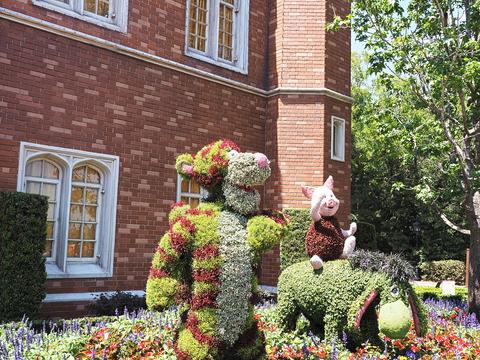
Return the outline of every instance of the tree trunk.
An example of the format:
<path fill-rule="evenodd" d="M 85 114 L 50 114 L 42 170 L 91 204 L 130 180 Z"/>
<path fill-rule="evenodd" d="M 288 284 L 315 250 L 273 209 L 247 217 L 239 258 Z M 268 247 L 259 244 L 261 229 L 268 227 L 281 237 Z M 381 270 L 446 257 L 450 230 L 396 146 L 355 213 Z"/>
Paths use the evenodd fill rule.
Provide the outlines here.
<path fill-rule="evenodd" d="M 476 313 L 478 319 L 480 319 L 480 192 L 476 191 L 471 197 L 469 206 L 471 235 L 470 240 L 470 265 L 468 270 L 469 272 L 468 295 L 469 309 L 472 312 Z"/>

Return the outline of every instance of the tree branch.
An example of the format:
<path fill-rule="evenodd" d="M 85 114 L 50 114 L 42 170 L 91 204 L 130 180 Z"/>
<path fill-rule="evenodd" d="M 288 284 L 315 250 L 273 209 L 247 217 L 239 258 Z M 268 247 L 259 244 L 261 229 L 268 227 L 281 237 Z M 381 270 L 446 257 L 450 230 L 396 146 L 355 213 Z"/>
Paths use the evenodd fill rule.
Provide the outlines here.
<path fill-rule="evenodd" d="M 452 229 L 456 231 L 466 235 L 470 235 L 471 234 L 470 230 L 464 229 L 456 225 L 449 220 L 445 214 L 440 212 L 440 216 L 444 223 Z"/>

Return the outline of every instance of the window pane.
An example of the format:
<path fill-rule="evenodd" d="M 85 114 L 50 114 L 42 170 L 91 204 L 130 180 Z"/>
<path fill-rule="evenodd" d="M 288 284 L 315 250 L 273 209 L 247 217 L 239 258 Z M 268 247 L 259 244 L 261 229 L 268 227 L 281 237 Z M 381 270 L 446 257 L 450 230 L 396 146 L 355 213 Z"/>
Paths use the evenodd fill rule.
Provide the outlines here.
<path fill-rule="evenodd" d="M 191 180 L 190 184 L 191 188 L 190 192 L 192 193 L 196 193 L 199 194 L 200 192 L 200 186 L 196 181 L 192 180 Z"/>
<path fill-rule="evenodd" d="M 189 181 L 182 178 L 181 183 L 181 192 L 183 193 L 185 193 L 189 192 Z"/>
<path fill-rule="evenodd" d="M 219 21 L 218 44 L 218 56 L 226 60 L 231 61 L 233 60 L 232 54 L 233 42 L 232 32 L 233 28 L 233 15 L 234 9 L 232 5 L 234 1 L 222 1 L 220 2 L 219 15 Z"/>
<path fill-rule="evenodd" d="M 71 202 L 74 203 L 83 203 L 83 194 L 84 188 L 82 187 L 72 186 L 71 197 Z"/>
<path fill-rule="evenodd" d="M 48 221 L 47 224 L 47 239 L 51 239 L 53 238 L 54 222 L 52 221 Z"/>
<path fill-rule="evenodd" d="M 90 188 L 86 188 L 86 199 L 85 199 L 87 204 L 97 204 L 98 196 L 98 189 Z"/>
<path fill-rule="evenodd" d="M 199 203 L 199 199 L 197 198 L 191 198 L 190 200 L 190 204 L 191 208 L 195 208 L 198 207 Z"/>
<path fill-rule="evenodd" d="M 27 164 L 26 171 L 26 176 L 38 177 L 42 177 L 42 160 L 36 160 L 38 161 L 34 161 Z"/>
<path fill-rule="evenodd" d="M 40 194 L 41 184 L 42 183 L 37 182 L 27 181 L 26 187 L 26 191 L 27 193 L 36 194 Z"/>
<path fill-rule="evenodd" d="M 57 185 L 53 184 L 44 183 L 42 189 L 42 195 L 43 195 L 48 197 L 50 201 L 55 201 L 56 199 L 56 186 Z"/>
<path fill-rule="evenodd" d="M 69 226 L 69 235 L 68 235 L 70 239 L 81 239 L 81 223 L 70 223 Z"/>
<path fill-rule="evenodd" d="M 84 0 L 84 10 L 88 11 L 89 12 L 96 13 L 96 1 L 94 0 Z"/>
<path fill-rule="evenodd" d="M 67 256 L 70 257 L 80 257 L 81 242 L 77 241 L 69 241 L 68 244 Z"/>
<path fill-rule="evenodd" d="M 44 178 L 57 179 L 59 178 L 59 170 L 57 167 L 50 163 L 46 161 L 43 161 L 43 176 Z"/>
<path fill-rule="evenodd" d="M 107 0 L 99 0 L 98 9 L 98 15 L 106 17 L 110 16 L 109 15 L 109 1 Z"/>
<path fill-rule="evenodd" d="M 71 205 L 70 210 L 70 220 L 75 221 L 82 221 L 82 211 L 83 207 L 80 205 Z"/>
<path fill-rule="evenodd" d="M 190 2 L 189 17 L 189 46 L 200 51 L 205 52 L 206 50 L 207 25 L 208 21 L 207 4 L 207 0 L 193 0 Z"/>
<path fill-rule="evenodd" d="M 96 215 L 97 207 L 93 206 L 86 206 L 85 209 L 85 221 L 88 222 L 95 222 L 96 220 Z"/>
<path fill-rule="evenodd" d="M 82 253 L 82 257 L 93 257 L 94 255 L 94 249 L 95 243 L 93 242 L 84 242 L 83 245 Z"/>
<path fill-rule="evenodd" d="M 56 219 L 55 218 L 55 203 L 49 203 L 47 215 L 47 219 L 52 220 Z"/>
<path fill-rule="evenodd" d="M 182 196 L 181 199 L 181 201 L 185 203 L 185 204 L 189 204 L 189 198 L 187 197 Z"/>
<path fill-rule="evenodd" d="M 95 240 L 96 226 L 95 224 L 85 224 L 84 227 L 84 232 L 83 236 L 84 240 Z"/>
<path fill-rule="evenodd" d="M 100 182 L 100 176 L 99 172 L 94 169 L 90 167 L 88 167 L 87 170 L 87 177 L 86 182 L 89 183 L 99 184 Z"/>
<path fill-rule="evenodd" d="M 74 168 L 72 177 L 73 181 L 75 181 L 84 182 L 85 180 L 85 166 Z"/>
<path fill-rule="evenodd" d="M 51 257 L 52 255 L 52 253 L 53 241 L 49 240 L 46 241 L 46 246 L 45 250 L 43 254 L 43 256 L 47 257 Z"/>

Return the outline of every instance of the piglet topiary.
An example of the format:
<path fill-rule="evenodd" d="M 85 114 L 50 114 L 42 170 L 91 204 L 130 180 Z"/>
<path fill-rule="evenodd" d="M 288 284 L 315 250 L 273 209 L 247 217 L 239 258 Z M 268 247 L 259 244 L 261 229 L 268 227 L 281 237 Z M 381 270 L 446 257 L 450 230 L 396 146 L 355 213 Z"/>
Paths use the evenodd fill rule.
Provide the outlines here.
<path fill-rule="evenodd" d="M 261 254 L 281 240 L 288 230 L 288 220 L 280 211 L 259 212 L 260 195 L 254 186 L 263 184 L 271 172 L 267 157 L 260 153 L 241 152 L 237 145 L 227 140 L 220 140 L 205 146 L 195 154 L 184 154 L 177 157 L 176 168 L 181 176 L 187 179 L 192 178 L 208 191 L 209 195 L 198 208 L 192 209 L 188 205 L 176 204 L 169 214 L 170 229 L 161 239 L 153 258 L 146 291 L 148 309 L 160 311 L 176 304 L 180 308 L 182 323 L 174 343 L 177 359 L 258 359 L 264 348 L 253 315 L 253 300 L 256 289 L 255 269 Z"/>
<path fill-rule="evenodd" d="M 313 221 L 307 233 L 305 244 L 307 253 L 310 258 L 310 263 L 314 269 L 320 269 L 323 265 L 323 261 L 326 261 L 349 257 L 354 251 L 356 240 L 354 234 L 357 228 L 356 222 L 351 223 L 349 230 L 340 229 L 340 225 L 335 215 L 339 207 L 339 201 L 333 193 L 334 180 L 330 175 L 323 185 L 316 188 L 308 186 L 303 186 L 302 191 L 305 196 L 311 200 L 311 208 L 310 213 Z"/>

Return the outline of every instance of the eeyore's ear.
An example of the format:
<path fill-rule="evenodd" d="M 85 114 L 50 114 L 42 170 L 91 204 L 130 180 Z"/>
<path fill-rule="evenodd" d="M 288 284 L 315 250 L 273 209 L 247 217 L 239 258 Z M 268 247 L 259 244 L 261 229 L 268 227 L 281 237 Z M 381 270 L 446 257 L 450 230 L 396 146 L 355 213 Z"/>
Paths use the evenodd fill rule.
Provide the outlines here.
<path fill-rule="evenodd" d="M 301 186 L 302 192 L 306 198 L 311 199 L 315 188 L 310 186 Z"/>
<path fill-rule="evenodd" d="M 324 186 L 330 190 L 334 191 L 333 190 L 334 186 L 334 181 L 332 176 L 329 176 L 325 182 L 323 186 Z"/>
<path fill-rule="evenodd" d="M 193 164 L 194 160 L 192 155 L 187 153 L 178 156 L 176 160 L 176 166 L 175 166 L 178 173 L 183 177 L 189 179 L 193 174 Z"/>

